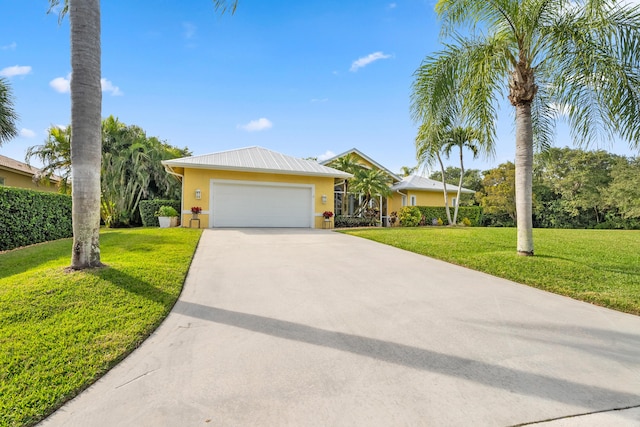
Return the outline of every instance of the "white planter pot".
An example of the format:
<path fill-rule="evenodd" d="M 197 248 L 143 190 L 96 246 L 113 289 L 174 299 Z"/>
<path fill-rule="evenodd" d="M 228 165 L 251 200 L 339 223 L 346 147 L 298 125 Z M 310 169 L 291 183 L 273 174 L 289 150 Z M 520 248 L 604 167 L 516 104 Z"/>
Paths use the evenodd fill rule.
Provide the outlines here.
<path fill-rule="evenodd" d="M 167 217 L 159 216 L 158 219 L 160 228 L 168 228 L 171 226 L 172 218 L 174 218 L 177 222 L 177 218 L 175 217 Z"/>

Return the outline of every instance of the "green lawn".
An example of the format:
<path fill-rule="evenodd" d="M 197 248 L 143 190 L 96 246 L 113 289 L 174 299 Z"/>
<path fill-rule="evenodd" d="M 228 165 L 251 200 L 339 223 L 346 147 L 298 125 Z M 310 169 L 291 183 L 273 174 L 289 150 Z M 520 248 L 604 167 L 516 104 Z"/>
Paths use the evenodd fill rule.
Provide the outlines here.
<path fill-rule="evenodd" d="M 516 230 L 512 228 L 425 227 L 413 228 L 358 229 L 344 232 L 477 270 L 566 296 L 634 314 L 640 315 L 640 231 L 604 230 L 578 230 L 534 229 L 535 257 L 524 257 L 516 255 Z"/>
<path fill-rule="evenodd" d="M 108 230 L 101 233 L 101 258 L 108 267 L 86 272 L 64 272 L 70 261 L 72 241 L 68 239 L 37 245 L 0 254 L 0 426 L 20 426 L 34 424 L 89 385 L 134 349 L 156 328 L 173 306 L 181 290 L 193 255 L 201 234 L 201 230 L 148 228 Z"/>

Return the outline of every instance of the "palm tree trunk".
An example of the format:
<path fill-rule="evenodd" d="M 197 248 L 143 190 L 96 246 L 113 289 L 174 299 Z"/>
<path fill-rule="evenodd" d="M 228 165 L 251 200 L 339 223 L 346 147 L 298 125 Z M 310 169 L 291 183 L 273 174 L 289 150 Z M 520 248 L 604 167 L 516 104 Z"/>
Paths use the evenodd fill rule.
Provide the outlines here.
<path fill-rule="evenodd" d="M 517 237 L 517 251 L 519 255 L 532 256 L 534 252 L 532 230 L 532 187 L 533 165 L 533 134 L 531 116 L 531 105 L 528 103 L 523 103 L 515 106 L 516 110 L 516 155 L 515 159 L 516 173 L 515 178 Z"/>
<path fill-rule="evenodd" d="M 454 211 L 453 224 L 457 224 L 458 208 L 459 208 L 461 192 L 461 188 L 463 181 L 464 174 L 463 155 L 463 147 L 461 143 L 460 148 L 460 170 L 461 168 L 459 182 L 457 193 L 456 203 Z"/>
<path fill-rule="evenodd" d="M 71 269 L 82 269 L 100 266 L 99 234 L 100 214 L 101 126 L 101 102 L 102 98 L 101 85 L 100 0 L 69 0 L 69 12 L 71 36 L 71 130 L 72 198 L 72 215 L 74 240 L 72 252 Z"/>
<path fill-rule="evenodd" d="M 445 206 L 445 208 L 447 216 L 448 224 L 451 225 L 452 223 L 451 215 L 448 202 L 448 196 L 445 178 L 445 169 L 443 164 L 442 159 L 439 153 L 436 153 L 441 169 L 441 174 L 443 187 Z"/>

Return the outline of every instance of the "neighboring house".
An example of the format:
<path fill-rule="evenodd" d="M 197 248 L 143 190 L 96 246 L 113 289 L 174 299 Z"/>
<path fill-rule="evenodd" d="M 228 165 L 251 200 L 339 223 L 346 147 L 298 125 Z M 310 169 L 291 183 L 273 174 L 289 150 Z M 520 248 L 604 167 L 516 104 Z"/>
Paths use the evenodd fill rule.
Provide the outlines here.
<path fill-rule="evenodd" d="M 335 180 L 350 178 L 350 174 L 321 165 L 315 161 L 296 158 L 259 147 L 251 147 L 241 149 L 163 161 L 165 170 L 182 180 L 182 224 L 186 226 L 213 227 L 280 227 L 321 228 L 324 224 L 322 214 L 326 211 L 334 211 L 333 189 Z M 203 208 L 198 222 L 191 221 L 191 209 L 194 205 Z"/>
<path fill-rule="evenodd" d="M 52 176 L 49 183 L 41 183 L 39 180 L 40 170 L 29 165 L 10 158 L 5 156 L 0 155 L 0 185 L 23 188 L 27 189 L 52 192 L 57 192 L 60 178 L 56 176 Z"/>
<path fill-rule="evenodd" d="M 351 156 L 365 168 L 375 168 L 384 172 L 388 177 L 392 194 L 388 197 L 379 197 L 374 202 L 375 206 L 370 206 L 376 210 L 383 225 L 387 224 L 388 215 L 392 212 L 398 212 L 403 206 L 444 206 L 444 194 L 442 182 L 415 175 L 401 178 L 355 148 L 321 162 L 324 165 L 328 165 L 345 156 Z M 342 182 L 336 182 L 335 191 L 336 215 L 353 216 L 358 210 L 360 197 L 356 194 L 344 195 L 344 187 Z M 455 206 L 458 186 L 447 184 L 447 192 L 450 206 Z M 467 194 L 475 194 L 473 190 L 462 188 L 460 193 Z"/>
<path fill-rule="evenodd" d="M 361 152 L 354 149 L 319 163 L 314 161 L 292 157 L 260 147 L 249 147 L 240 149 L 163 161 L 164 169 L 182 182 L 182 225 L 198 227 L 280 227 L 321 228 L 325 224 L 321 214 L 327 210 L 339 215 L 349 216 L 355 214 L 363 198 L 356 194 L 344 194 L 344 181 L 350 179 L 352 175 L 327 166 L 340 157 L 352 154 L 363 167 L 379 169 L 388 176 L 392 194 L 388 197 L 379 197 L 372 202 L 382 223 L 386 225 L 387 215 L 408 205 L 445 206 L 441 182 L 417 176 L 401 178 Z M 196 206 L 203 208 L 197 221 L 192 221 L 191 207 Z M 456 197 L 457 186 L 447 185 L 450 201 Z M 474 191 L 462 188 L 464 194 Z"/>
<path fill-rule="evenodd" d="M 403 178 L 401 182 L 394 184 L 391 188 L 394 193 L 400 195 L 400 198 L 394 196 L 390 203 L 390 207 L 391 211 L 397 211 L 404 206 L 444 206 L 444 191 L 442 182 L 416 175 L 413 175 Z M 457 194 L 458 186 L 447 184 L 447 193 L 450 206 L 454 207 L 457 203 Z M 461 194 L 475 194 L 475 191 L 461 187 Z"/>

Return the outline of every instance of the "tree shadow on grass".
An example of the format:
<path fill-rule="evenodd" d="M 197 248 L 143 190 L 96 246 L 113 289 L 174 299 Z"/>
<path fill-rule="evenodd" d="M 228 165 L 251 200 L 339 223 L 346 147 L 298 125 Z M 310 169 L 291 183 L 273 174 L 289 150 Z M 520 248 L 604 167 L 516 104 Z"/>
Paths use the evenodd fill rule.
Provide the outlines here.
<path fill-rule="evenodd" d="M 72 239 L 62 239 L 51 242 L 43 242 L 32 245 L 26 247 L 18 248 L 0 254 L 0 279 L 23 273 L 30 270 L 35 269 L 44 264 L 59 259 L 63 259 L 70 265 L 71 257 Z"/>
<path fill-rule="evenodd" d="M 179 295 L 179 291 L 174 295 L 167 292 L 142 279 L 130 275 L 120 270 L 107 266 L 89 270 L 86 270 L 86 272 L 112 284 L 127 292 L 133 293 L 146 299 L 169 307 L 173 306 Z"/>
<path fill-rule="evenodd" d="M 640 405 L 640 396 L 634 393 L 629 393 L 600 386 L 594 386 L 546 375 L 523 371 L 478 360 L 447 354 L 412 346 L 372 338 L 316 328 L 302 324 L 240 312 L 231 311 L 179 300 L 173 311 L 184 315 L 280 338 L 338 350 L 414 369 L 450 376 L 515 393 L 551 400 L 567 404 L 583 407 L 589 410 L 600 410 L 615 407 L 627 407 Z"/>
<path fill-rule="evenodd" d="M 571 258 L 540 254 L 536 254 L 534 257 L 552 260 L 554 259 L 561 260 L 566 262 L 583 266 L 586 268 L 599 271 L 605 271 L 613 273 L 634 276 L 640 276 L 640 264 L 616 264 L 614 265 L 610 263 L 588 263 L 575 258 Z"/>

